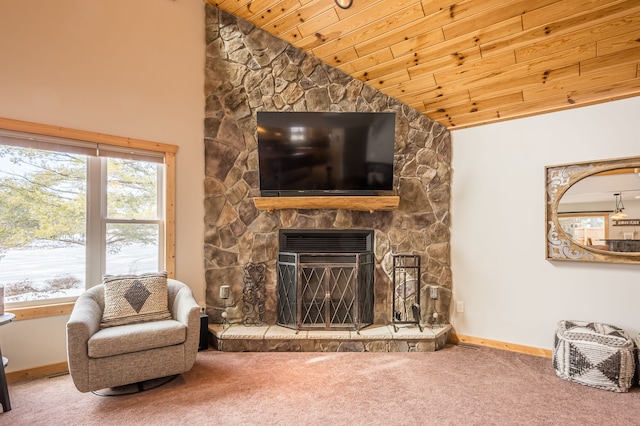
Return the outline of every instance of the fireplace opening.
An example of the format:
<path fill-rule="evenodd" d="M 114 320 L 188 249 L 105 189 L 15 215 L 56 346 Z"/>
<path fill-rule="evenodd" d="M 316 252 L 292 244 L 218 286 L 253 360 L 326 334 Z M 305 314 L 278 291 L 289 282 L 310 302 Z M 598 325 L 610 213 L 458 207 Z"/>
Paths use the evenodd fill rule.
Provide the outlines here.
<path fill-rule="evenodd" d="M 277 267 L 278 324 L 297 330 L 357 330 L 373 323 L 373 279 L 374 275 L 373 230 L 280 230 L 280 244 Z"/>

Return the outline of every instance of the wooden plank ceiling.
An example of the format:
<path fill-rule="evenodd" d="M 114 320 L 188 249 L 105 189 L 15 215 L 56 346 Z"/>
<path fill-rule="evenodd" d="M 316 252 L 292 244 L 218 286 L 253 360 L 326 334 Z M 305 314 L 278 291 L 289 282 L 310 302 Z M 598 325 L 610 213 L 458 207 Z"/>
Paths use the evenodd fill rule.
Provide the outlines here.
<path fill-rule="evenodd" d="M 353 0 L 353 6 L 345 10 L 336 6 L 334 0 L 205 0 L 223 10 L 245 19 L 391 96 L 413 107 L 451 129 L 461 128 L 640 95 L 640 0 L 386 0 Z"/>

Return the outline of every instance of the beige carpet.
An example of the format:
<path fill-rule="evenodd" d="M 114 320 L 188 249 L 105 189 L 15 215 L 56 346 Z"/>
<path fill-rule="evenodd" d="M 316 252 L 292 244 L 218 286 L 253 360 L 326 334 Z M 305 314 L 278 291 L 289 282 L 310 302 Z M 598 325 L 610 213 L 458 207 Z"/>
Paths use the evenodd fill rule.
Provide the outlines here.
<path fill-rule="evenodd" d="M 68 375 L 20 382 L 10 384 L 12 411 L 0 415 L 0 425 L 372 425 L 627 425 L 640 423 L 640 388 L 621 394 L 570 383 L 556 377 L 550 359 L 530 356 L 492 349 L 448 345 L 444 350 L 432 353 L 223 353 L 211 350 L 199 353 L 193 369 L 165 386 L 139 394 L 120 397 L 104 397 L 77 392 Z"/>

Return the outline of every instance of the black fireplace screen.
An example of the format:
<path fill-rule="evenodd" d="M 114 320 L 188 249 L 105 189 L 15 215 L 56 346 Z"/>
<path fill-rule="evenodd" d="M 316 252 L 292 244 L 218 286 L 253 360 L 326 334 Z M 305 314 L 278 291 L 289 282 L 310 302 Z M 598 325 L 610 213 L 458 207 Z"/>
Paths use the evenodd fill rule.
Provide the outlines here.
<path fill-rule="evenodd" d="M 278 324 L 298 330 L 357 330 L 373 323 L 373 288 L 374 260 L 372 250 L 355 253 L 285 252 L 280 251 L 278 259 L 278 281 L 277 285 L 278 305 Z M 327 248 L 326 241 L 327 235 L 323 234 L 323 247 Z M 307 249 L 314 248 L 305 242 L 304 247 Z"/>

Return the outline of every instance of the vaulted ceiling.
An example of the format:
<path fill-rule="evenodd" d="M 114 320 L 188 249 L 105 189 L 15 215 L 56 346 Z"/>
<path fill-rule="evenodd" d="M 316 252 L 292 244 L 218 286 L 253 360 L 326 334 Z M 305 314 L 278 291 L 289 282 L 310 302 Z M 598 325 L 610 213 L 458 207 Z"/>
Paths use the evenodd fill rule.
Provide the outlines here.
<path fill-rule="evenodd" d="M 451 129 L 461 128 L 640 95 L 640 0 L 353 0 L 352 8 L 342 9 L 332 0 L 205 0 L 223 10 L 245 19 L 389 95 L 411 106 Z"/>

